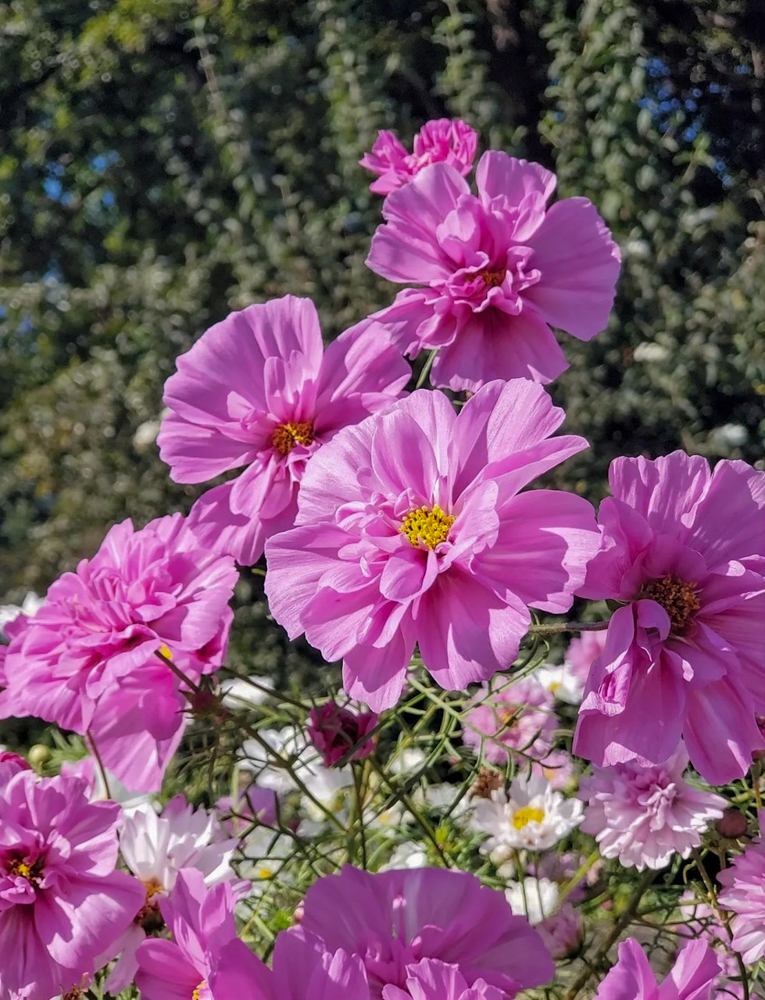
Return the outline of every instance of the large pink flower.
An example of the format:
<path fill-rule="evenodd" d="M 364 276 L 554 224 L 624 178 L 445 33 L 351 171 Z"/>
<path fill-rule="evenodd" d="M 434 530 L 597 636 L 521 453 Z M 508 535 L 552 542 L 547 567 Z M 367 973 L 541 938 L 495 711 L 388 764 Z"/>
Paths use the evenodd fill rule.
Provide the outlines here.
<path fill-rule="evenodd" d="M 11 643 L 6 662 L 8 688 L 0 694 L 0 717 L 33 715 L 80 733 L 90 733 L 107 767 L 131 790 L 157 790 L 165 768 L 179 742 L 184 726 L 182 683 L 156 653 L 166 655 L 193 683 L 222 664 L 233 614 L 228 605 L 238 574 L 232 558 L 212 553 L 200 543 L 180 514 L 157 519 L 138 532 L 128 519 L 111 529 L 94 558 L 81 561 L 74 573 L 66 573 L 50 587 L 45 604 Z"/>
<path fill-rule="evenodd" d="M 476 174 L 478 196 L 471 194 L 466 180 L 452 167 L 441 162 L 425 168 L 410 183 L 389 195 L 383 206 L 384 224 L 376 231 L 367 263 L 372 270 L 394 282 L 424 286 L 400 292 L 393 304 L 374 317 L 390 329 L 406 352 L 414 357 L 422 348 L 440 349 L 432 369 L 433 384 L 472 391 L 490 379 L 523 376 L 545 383 L 557 377 L 568 365 L 550 327 L 558 327 L 585 341 L 606 328 L 621 260 L 618 249 L 593 205 L 585 198 L 568 198 L 545 208 L 556 184 L 555 176 L 540 165 L 513 158 L 501 152 L 486 152 L 480 160 Z"/>
<path fill-rule="evenodd" d="M 303 632 L 328 660 L 344 659 L 345 691 L 378 711 L 397 702 L 416 641 L 429 672 L 444 688 L 463 689 L 471 682 L 483 680 L 513 663 L 530 620 L 527 604 L 556 614 L 568 610 L 597 541 L 592 509 L 584 499 L 562 492 L 541 490 L 519 493 L 533 478 L 586 447 L 584 439 L 571 436 L 549 437 L 565 417 L 541 387 L 525 380 L 491 383 L 471 398 L 457 415 L 444 394 L 422 390 L 357 426 L 345 429 L 311 461 L 302 485 L 295 528 L 269 540 L 266 586 L 272 613 L 293 638 Z"/>
<path fill-rule="evenodd" d="M 381 129 L 370 153 L 365 154 L 359 164 L 379 176 L 369 187 L 372 192 L 385 195 L 410 182 L 422 169 L 431 164 L 441 162 L 446 163 L 464 176 L 471 170 L 476 151 L 477 139 L 475 131 L 462 120 L 437 119 L 427 122 L 414 138 L 413 153 L 408 152 L 393 132 Z"/>
<path fill-rule="evenodd" d="M 115 870 L 118 855 L 117 830 L 121 810 L 116 803 L 88 803 L 86 783 L 76 778 L 39 779 L 32 771 L 18 771 L 0 791 L 0 997 L 46 1000 L 68 991 L 85 976 L 94 972 L 95 959 L 129 926 L 143 898 L 144 890 L 138 881 Z"/>
<path fill-rule="evenodd" d="M 383 992 L 383 1000 L 506 1000 L 507 994 L 503 991 L 487 984 L 481 979 L 469 986 L 457 966 L 424 958 L 422 961 L 409 967 L 407 971 L 406 990 L 395 986 L 386 986 Z"/>
<path fill-rule="evenodd" d="M 653 765 L 668 759 L 683 737 L 694 767 L 712 784 L 722 784 L 747 773 L 753 749 L 764 746 L 754 715 L 765 708 L 765 666 L 761 655 L 765 614 L 765 475 L 738 461 L 721 461 L 712 473 L 706 460 L 677 452 L 654 461 L 622 458 L 611 464 L 610 483 L 614 496 L 603 501 L 600 508 L 601 549 L 590 564 L 582 596 L 626 602 L 611 616 L 604 650 L 591 669 L 574 742 L 574 752 L 601 765 L 636 759 Z"/>
<path fill-rule="evenodd" d="M 287 296 L 234 313 L 208 330 L 177 362 L 178 371 L 166 383 L 164 401 L 170 412 L 163 421 L 158 440 L 162 459 L 170 465 L 174 481 L 198 484 L 235 468 L 247 466 L 238 477 L 205 493 L 193 507 L 189 519 L 201 540 L 214 551 L 230 553 L 242 564 L 251 565 L 262 555 L 265 538 L 292 525 L 296 514 L 298 486 L 310 457 L 342 427 L 353 424 L 397 399 L 412 373 L 384 329 L 366 321 L 345 332 L 324 350 L 317 312 L 311 300 Z"/>
<path fill-rule="evenodd" d="M 660 985 L 640 944 L 630 937 L 619 945 L 618 960 L 600 984 L 595 1000 L 710 1000 L 720 969 L 718 961 L 712 949 L 703 941 L 694 941 L 687 945 L 679 952 L 673 967 Z"/>

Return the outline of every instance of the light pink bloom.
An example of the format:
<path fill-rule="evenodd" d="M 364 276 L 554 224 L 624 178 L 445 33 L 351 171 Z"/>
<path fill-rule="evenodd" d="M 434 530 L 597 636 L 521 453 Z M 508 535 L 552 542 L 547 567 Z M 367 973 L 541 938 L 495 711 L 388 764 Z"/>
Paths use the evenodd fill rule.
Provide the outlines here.
<path fill-rule="evenodd" d="M 383 1000 L 506 1000 L 507 995 L 504 991 L 479 980 L 470 985 L 461 973 L 458 966 L 428 959 L 423 960 L 407 968 L 406 989 L 387 985 L 383 991 Z"/>
<path fill-rule="evenodd" d="M 592 667 L 581 708 L 573 752 L 604 766 L 636 758 L 646 765 L 667 760 L 683 737 L 693 765 L 711 784 L 723 784 L 746 773 L 754 750 L 764 746 L 754 713 L 765 708 L 765 664 L 762 656 L 765 586 L 765 475 L 740 461 L 721 461 L 712 473 L 706 460 L 677 451 L 656 461 L 622 458 L 611 463 L 610 482 L 613 497 L 603 500 L 599 514 L 602 536 L 600 551 L 590 563 L 581 596 L 627 602 L 610 619 L 604 651 Z"/>
<path fill-rule="evenodd" d="M 354 424 L 398 398 L 410 376 L 410 369 L 384 329 L 367 320 L 346 331 L 324 350 L 317 311 L 309 299 L 287 296 L 234 313 L 208 330 L 177 362 L 177 373 L 167 381 L 163 400 L 170 411 L 163 421 L 158 440 L 162 459 L 169 464 L 175 482 L 200 483 L 233 469 L 247 466 L 236 478 L 203 494 L 191 510 L 190 522 L 203 542 L 215 551 L 230 553 L 242 564 L 251 565 L 262 555 L 265 538 L 292 525 L 296 514 L 298 488 L 310 457 L 341 428 Z"/>
<path fill-rule="evenodd" d="M 582 686 L 586 684 L 592 664 L 602 653 L 605 647 L 607 633 L 605 629 L 597 631 L 586 631 L 571 640 L 565 654 L 565 663 L 576 678 L 581 682 Z"/>
<path fill-rule="evenodd" d="M 358 162 L 362 166 L 379 176 L 370 186 L 370 190 L 375 193 L 385 195 L 408 183 L 427 165 L 444 162 L 464 177 L 470 172 L 476 152 L 477 138 L 475 131 L 462 120 L 437 119 L 427 122 L 414 138 L 413 153 L 409 153 L 393 132 L 381 129 L 371 151 Z"/>
<path fill-rule="evenodd" d="M 75 573 L 66 573 L 50 587 L 45 604 L 11 644 L 7 658 L 8 687 L 0 695 L 0 717 L 33 715 L 82 734 L 91 733 L 105 765 L 131 790 L 151 791 L 160 788 L 163 771 L 180 741 L 185 722 L 182 686 L 173 671 L 155 654 L 162 652 L 195 683 L 222 664 L 233 614 L 228 605 L 238 574 L 232 558 L 214 554 L 199 542 L 180 513 L 156 520 L 136 531 L 129 519 L 111 528 L 94 558 L 80 561 Z"/>
<path fill-rule="evenodd" d="M 721 870 L 717 878 L 724 887 L 718 898 L 720 905 L 734 914 L 731 924 L 733 932 L 732 947 L 741 954 L 744 962 L 749 965 L 758 962 L 765 954 L 765 843 L 762 837 L 765 820 L 765 812 L 759 814 L 761 836 L 750 844 L 743 853 L 733 858 L 730 866 Z"/>
<path fill-rule="evenodd" d="M 631 937 L 619 945 L 618 960 L 601 983 L 595 1000 L 710 1000 L 720 968 L 716 956 L 710 947 L 703 941 L 693 941 L 680 951 L 673 967 L 660 986 L 640 944 Z"/>
<path fill-rule="evenodd" d="M 259 786 L 251 782 L 236 800 L 230 795 L 219 799 L 216 805 L 222 828 L 227 836 L 239 839 L 255 822 L 269 826 L 276 826 L 278 816 L 278 801 L 277 792 L 271 788 Z"/>
<path fill-rule="evenodd" d="M 15 753 L 3 750 L 0 754 L 0 793 L 14 775 L 20 771 L 32 771 L 33 769 L 26 759 Z"/>
<path fill-rule="evenodd" d="M 713 821 L 720 818 L 727 804 L 725 799 L 715 794 L 689 785 L 682 777 L 688 762 L 687 752 L 681 747 L 662 765 L 644 767 L 633 761 L 604 768 L 595 768 L 592 776 L 583 778 L 580 787 L 580 797 L 589 802 L 581 829 L 595 836 L 603 858 L 617 858 L 624 867 L 660 869 L 669 863 L 675 852 L 685 859 L 701 843 L 702 835 Z"/>
<path fill-rule="evenodd" d="M 462 736 L 463 742 L 478 752 L 483 744 L 483 755 L 490 762 L 505 764 L 514 751 L 520 751 L 532 759 L 541 760 L 549 754 L 557 725 L 553 696 L 532 677 L 511 683 L 502 678 L 492 691 L 488 685 L 484 685 L 471 701 L 472 707 L 466 715 Z M 518 761 L 522 766 L 523 760 L 519 756 Z"/>
<path fill-rule="evenodd" d="M 272 613 L 293 639 L 303 631 L 329 662 L 343 658 L 345 692 L 379 711 L 394 704 L 401 694 L 415 642 L 430 673 L 442 687 L 462 690 L 471 682 L 484 680 L 513 663 L 530 621 L 527 604 L 557 614 L 569 609 L 597 540 L 590 505 L 580 497 L 552 490 L 519 491 L 536 477 L 587 446 L 582 437 L 550 437 L 565 417 L 541 387 L 526 380 L 490 383 L 471 398 L 457 415 L 444 394 L 421 390 L 357 426 L 345 429 L 312 460 L 302 485 L 295 528 L 269 540 L 266 588 Z"/>
<path fill-rule="evenodd" d="M 324 766 L 328 768 L 336 764 L 377 725 L 378 717 L 375 713 L 356 713 L 331 701 L 311 710 L 306 731 L 312 743 L 321 755 Z M 370 738 L 356 749 L 348 760 L 362 760 L 374 751 L 374 739 Z"/>
<path fill-rule="evenodd" d="M 537 925 L 538 930 L 553 959 L 559 960 L 570 956 L 578 950 L 583 940 L 584 928 L 581 913 L 572 904 L 569 900 L 565 900 L 556 911 Z"/>
<path fill-rule="evenodd" d="M 476 877 L 464 872 L 432 868 L 396 870 L 374 874 L 345 866 L 339 874 L 321 878 L 307 891 L 301 925 L 286 932 L 290 935 L 314 934 L 321 938 L 330 953 L 340 949 L 362 957 L 369 981 L 371 1000 L 379 1000 L 386 985 L 406 987 L 409 967 L 424 958 L 432 958 L 456 965 L 469 985 L 481 979 L 513 996 L 521 989 L 543 984 L 553 976 L 553 964 L 536 931 L 521 917 L 514 916 L 502 894 L 482 886 Z"/>
<path fill-rule="evenodd" d="M 131 922 L 143 898 L 143 888 L 136 880 L 115 870 L 118 855 L 117 832 L 121 809 L 114 803 L 91 804 L 87 800 L 85 782 L 70 777 L 40 779 L 31 771 L 18 771 L 0 791 L 0 997 L 46 1000 L 66 991 L 84 976 L 95 971 L 95 959 Z"/>
<path fill-rule="evenodd" d="M 382 209 L 386 223 L 376 230 L 367 263 L 372 270 L 393 282 L 422 286 L 400 292 L 393 304 L 373 317 L 393 332 L 403 351 L 413 357 L 422 349 L 439 349 L 430 375 L 434 384 L 473 391 L 492 378 L 526 377 L 544 383 L 556 378 L 568 365 L 550 327 L 558 327 L 587 342 L 607 326 L 621 261 L 619 251 L 593 205 L 586 198 L 567 198 L 545 208 L 555 188 L 555 176 L 541 166 L 495 151 L 483 154 L 476 172 L 478 196 L 471 194 L 466 180 L 452 167 L 441 162 L 425 168 L 410 183 L 389 195 Z"/>

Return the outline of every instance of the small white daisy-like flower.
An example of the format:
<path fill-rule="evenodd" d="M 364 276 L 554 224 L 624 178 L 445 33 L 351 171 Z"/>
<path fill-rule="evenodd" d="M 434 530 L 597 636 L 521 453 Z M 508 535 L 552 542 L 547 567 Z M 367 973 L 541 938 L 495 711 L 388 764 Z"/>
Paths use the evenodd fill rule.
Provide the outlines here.
<path fill-rule="evenodd" d="M 551 694 L 558 700 L 575 706 L 581 703 L 584 689 L 584 684 L 581 678 L 577 676 L 567 663 L 559 665 L 544 665 L 535 670 L 533 677 Z"/>
<path fill-rule="evenodd" d="M 559 886 L 548 878 L 536 878 L 532 876 L 527 876 L 520 882 L 511 883 L 505 891 L 505 895 L 515 915 L 525 916 L 532 925 L 536 925 L 550 916 L 557 907 L 559 898 Z"/>
<path fill-rule="evenodd" d="M 389 861 L 379 869 L 385 871 L 397 869 L 417 869 L 427 867 L 431 864 L 427 854 L 420 844 L 413 841 L 407 841 L 397 845 Z"/>

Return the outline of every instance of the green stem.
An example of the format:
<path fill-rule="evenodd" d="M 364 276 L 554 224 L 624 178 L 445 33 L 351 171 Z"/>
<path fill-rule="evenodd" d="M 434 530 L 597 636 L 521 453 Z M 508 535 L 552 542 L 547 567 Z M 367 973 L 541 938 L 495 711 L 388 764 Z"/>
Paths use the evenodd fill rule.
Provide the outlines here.
<path fill-rule="evenodd" d="M 424 364 L 417 381 L 415 389 L 421 388 L 427 380 L 437 353 L 437 349 L 433 349 L 429 354 Z"/>
<path fill-rule="evenodd" d="M 543 635 L 573 632 L 604 631 L 608 628 L 609 622 L 606 620 L 602 621 L 588 622 L 569 622 L 549 624 L 532 624 L 528 630 L 528 635 Z"/>

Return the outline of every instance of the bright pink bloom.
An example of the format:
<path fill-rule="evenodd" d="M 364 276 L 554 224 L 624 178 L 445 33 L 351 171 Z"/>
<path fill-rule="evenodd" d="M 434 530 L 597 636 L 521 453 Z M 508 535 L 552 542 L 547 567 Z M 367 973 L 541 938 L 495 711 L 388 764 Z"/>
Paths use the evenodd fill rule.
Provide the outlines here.
<path fill-rule="evenodd" d="M 754 713 L 765 708 L 765 667 L 762 656 L 765 603 L 765 474 L 739 461 L 721 461 L 712 473 L 706 460 L 677 451 L 656 461 L 622 458 L 611 463 L 610 484 L 614 497 L 603 500 L 599 515 L 602 535 L 601 548 L 589 566 L 582 596 L 627 602 L 611 616 L 604 651 L 591 669 L 574 742 L 574 752 L 601 765 L 636 759 L 648 765 L 666 761 L 683 737 L 694 767 L 712 784 L 723 784 L 746 773 L 754 750 L 764 746 Z"/>
<path fill-rule="evenodd" d="M 488 985 L 482 980 L 477 980 L 470 986 L 461 973 L 458 966 L 428 959 L 424 959 L 407 969 L 406 989 L 402 989 L 396 986 L 386 986 L 383 992 L 383 1000 L 506 1000 L 507 993 L 493 986 Z"/>
<path fill-rule="evenodd" d="M 143 899 L 144 888 L 128 875 L 115 871 L 118 853 L 117 830 L 121 810 L 115 803 L 88 803 L 85 782 L 72 778 L 40 779 L 31 771 L 19 771 L 0 791 L 0 996 L 44 1000 L 66 991 L 85 975 L 93 972 L 96 958 L 128 927 Z"/>
<path fill-rule="evenodd" d="M 342 427 L 356 423 L 399 397 L 412 372 L 383 328 L 365 321 L 346 331 L 324 350 L 317 311 L 311 300 L 287 296 L 234 313 L 208 330 L 177 362 L 178 372 L 167 381 L 163 400 L 171 412 L 164 418 L 158 439 L 162 459 L 169 464 L 175 482 L 200 483 L 236 468 L 246 466 L 238 477 L 203 494 L 191 510 L 190 523 L 202 541 L 215 551 L 230 553 L 242 564 L 251 565 L 262 555 L 265 538 L 292 526 L 297 508 L 298 488 L 309 458 Z"/>
<path fill-rule="evenodd" d="M 688 762 L 687 752 L 681 747 L 662 765 L 645 768 L 633 761 L 604 768 L 595 768 L 593 776 L 582 778 L 579 796 L 589 803 L 581 829 L 595 836 L 603 858 L 617 858 L 624 867 L 660 869 L 669 863 L 675 852 L 685 859 L 701 843 L 702 835 L 712 822 L 721 817 L 726 806 L 726 800 L 718 795 L 689 785 L 682 777 Z"/>
<path fill-rule="evenodd" d="M 586 684 L 592 664 L 602 653 L 605 647 L 607 634 L 605 630 L 586 631 L 571 640 L 565 654 L 565 663 L 582 685 Z"/>
<path fill-rule="evenodd" d="M 396 870 L 374 874 L 346 866 L 338 874 L 319 879 L 307 892 L 301 924 L 285 933 L 292 935 L 314 934 L 321 938 L 330 953 L 340 949 L 362 958 L 368 976 L 371 1000 L 379 1000 L 386 985 L 406 986 L 409 967 L 424 958 L 433 958 L 456 965 L 469 985 L 481 979 L 513 996 L 521 989 L 540 985 L 552 978 L 553 964 L 538 934 L 523 917 L 514 916 L 502 893 L 482 886 L 476 877 L 464 872 L 432 868 Z"/>
<path fill-rule="evenodd" d="M 347 693 L 378 711 L 394 704 L 401 694 L 415 642 L 433 678 L 445 688 L 463 689 L 471 682 L 484 680 L 513 663 L 530 621 L 527 604 L 557 614 L 569 609 L 597 540 L 591 506 L 581 498 L 564 492 L 537 489 L 519 493 L 531 480 L 587 446 L 584 439 L 572 436 L 550 437 L 565 417 L 541 387 L 526 380 L 490 383 L 468 401 L 458 416 L 443 393 L 421 390 L 357 426 L 345 429 L 313 459 L 302 485 L 295 528 L 269 540 L 266 586 L 272 613 L 293 638 L 303 632 L 330 662 L 344 657 L 344 685 Z"/>
<path fill-rule="evenodd" d="M 393 132 L 381 129 L 371 151 L 358 162 L 362 166 L 379 176 L 370 186 L 370 190 L 375 193 L 385 195 L 408 183 L 425 167 L 434 163 L 446 163 L 464 177 L 470 172 L 476 152 L 477 138 L 475 131 L 462 120 L 437 119 L 427 122 L 414 138 L 413 153 L 408 152 Z"/>
<path fill-rule="evenodd" d="M 389 195 L 383 206 L 384 224 L 376 231 L 367 263 L 372 270 L 393 282 L 425 286 L 400 292 L 393 304 L 373 317 L 392 331 L 404 352 L 415 357 L 421 349 L 439 349 L 431 374 L 434 384 L 473 391 L 491 379 L 522 376 L 544 383 L 556 378 L 568 365 L 550 327 L 558 327 L 583 340 L 589 340 L 607 326 L 620 266 L 620 253 L 594 206 L 585 198 L 569 198 L 545 207 L 554 190 L 556 177 L 540 165 L 513 158 L 501 152 L 486 152 L 480 160 L 476 174 L 478 196 L 471 194 L 466 180 L 452 167 L 440 162 L 424 169 L 410 183 Z"/>
<path fill-rule="evenodd" d="M 162 775 L 182 736 L 186 703 L 179 678 L 156 654 L 166 655 L 194 682 L 222 665 L 233 614 L 228 605 L 238 574 L 232 558 L 214 554 L 199 542 L 180 514 L 159 518 L 137 532 L 129 519 L 111 529 L 94 558 L 80 561 L 75 573 L 66 573 L 50 587 L 45 603 L 9 648 L 7 660 L 8 686 L 0 696 L 0 717 L 34 715 L 73 731 L 92 734 L 105 765 L 130 789 L 151 791 L 160 788 Z"/>
<path fill-rule="evenodd" d="M 33 769 L 29 763 L 22 757 L 16 753 L 4 751 L 0 753 L 0 793 L 14 775 L 20 771 L 32 771 Z"/>
<path fill-rule="evenodd" d="M 731 924 L 733 932 L 732 947 L 740 954 L 746 964 L 753 965 L 765 955 L 765 842 L 761 836 L 747 847 L 743 853 L 733 858 L 730 866 L 721 870 L 717 878 L 725 888 L 718 897 L 721 906 L 734 913 Z M 760 813 L 760 830 L 764 829 L 765 813 Z"/>
<path fill-rule="evenodd" d="M 377 725 L 378 717 L 375 713 L 355 713 L 332 701 L 311 710 L 306 730 L 311 741 L 322 756 L 324 767 L 330 768 L 339 761 Z M 374 751 L 374 739 L 369 739 L 358 747 L 348 760 L 362 760 Z"/>
<path fill-rule="evenodd" d="M 601 983 L 595 1000 L 710 1000 L 720 968 L 716 956 L 710 947 L 703 941 L 694 941 L 684 947 L 679 953 L 672 969 L 660 985 L 640 944 L 631 937 L 619 945 L 618 960 Z"/>
<path fill-rule="evenodd" d="M 478 751 L 483 743 L 484 758 L 499 765 L 506 763 L 512 752 L 522 750 L 527 756 L 537 760 L 545 758 L 550 751 L 557 726 L 553 696 L 532 677 L 509 684 L 503 677 L 493 691 L 484 685 L 471 701 L 472 707 L 467 713 L 462 735 L 463 742 Z"/>
<path fill-rule="evenodd" d="M 207 889 L 202 873 L 194 869 L 184 869 L 179 874 L 171 896 L 161 901 L 160 908 L 174 940 L 146 939 L 138 949 L 136 955 L 139 970 L 134 980 L 143 1000 L 200 1000 L 230 1000 L 234 994 L 216 993 L 210 988 L 210 982 L 218 967 L 224 947 L 237 940 L 234 913 L 236 895 L 229 882 L 220 882 Z"/>

